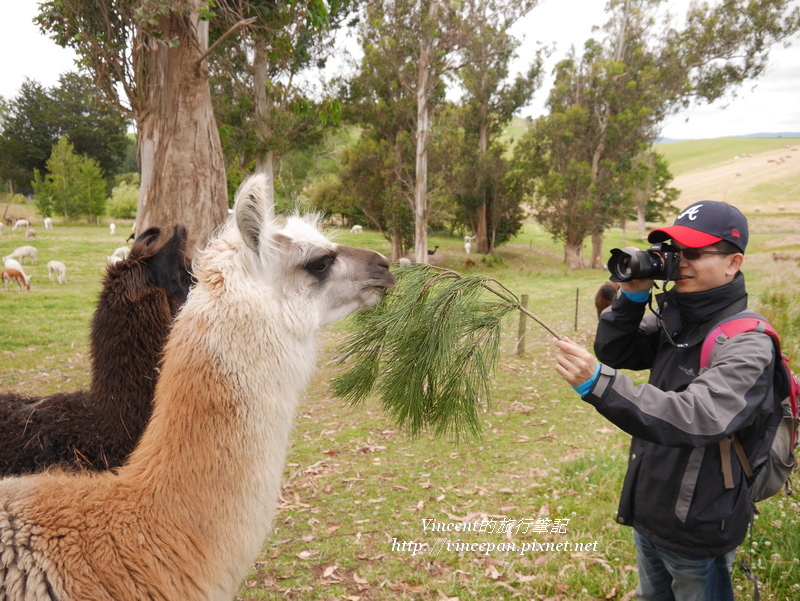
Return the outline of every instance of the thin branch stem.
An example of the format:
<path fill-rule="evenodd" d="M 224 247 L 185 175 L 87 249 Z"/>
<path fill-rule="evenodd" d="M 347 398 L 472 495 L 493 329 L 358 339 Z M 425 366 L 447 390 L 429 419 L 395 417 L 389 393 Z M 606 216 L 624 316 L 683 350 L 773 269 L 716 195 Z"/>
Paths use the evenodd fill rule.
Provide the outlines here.
<path fill-rule="evenodd" d="M 242 28 L 250 25 L 257 20 L 254 16 L 253 18 L 245 19 L 241 20 L 236 23 L 213 43 L 199 58 L 196 65 L 201 65 L 211 53 L 225 41 L 229 37 Z"/>
<path fill-rule="evenodd" d="M 496 279 L 485 276 L 481 278 L 483 287 L 488 291 L 505 300 L 512 303 L 519 311 L 533 320 L 553 336 L 558 339 L 563 338 L 556 331 L 541 319 L 522 305 L 518 297 L 509 289 Z M 462 278 L 466 277 L 455 271 L 448 269 L 429 265 L 429 269 L 440 272 L 441 275 L 436 277 L 442 277 Z M 495 285 L 502 289 L 507 295 L 507 296 L 492 287 L 490 283 Z"/>

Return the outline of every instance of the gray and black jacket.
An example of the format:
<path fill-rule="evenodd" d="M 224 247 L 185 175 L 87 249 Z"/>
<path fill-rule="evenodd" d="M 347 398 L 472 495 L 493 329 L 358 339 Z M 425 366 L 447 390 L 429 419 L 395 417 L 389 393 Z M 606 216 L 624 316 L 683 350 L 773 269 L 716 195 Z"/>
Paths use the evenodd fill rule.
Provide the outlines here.
<path fill-rule="evenodd" d="M 741 272 L 730 284 L 704 292 L 681 294 L 669 292 L 659 297 L 661 319 L 645 311 L 647 303 L 635 303 L 621 293 L 600 318 L 594 350 L 603 367 L 594 387 L 583 399 L 614 424 L 633 436 L 618 513 L 619 523 L 631 526 L 653 543 L 674 552 L 701 557 L 719 556 L 736 548 L 744 538 L 753 512 L 745 478 L 737 461 L 733 462 L 734 487 L 726 490 L 721 470 L 720 441 L 737 433 L 748 453 L 765 429 L 774 408 L 772 385 L 775 354 L 770 336 L 757 332 L 744 333 L 716 346 L 707 369 L 699 373 L 700 346 L 708 332 L 725 317 L 745 310 L 748 302 Z M 638 385 L 616 369 L 651 370 L 648 384 Z"/>

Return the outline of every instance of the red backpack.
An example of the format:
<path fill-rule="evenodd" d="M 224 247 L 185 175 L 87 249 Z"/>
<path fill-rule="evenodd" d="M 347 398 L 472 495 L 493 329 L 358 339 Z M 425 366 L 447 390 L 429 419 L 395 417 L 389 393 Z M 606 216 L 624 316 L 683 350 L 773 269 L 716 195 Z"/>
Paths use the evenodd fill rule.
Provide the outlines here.
<path fill-rule="evenodd" d="M 800 410 L 798 406 L 798 394 L 800 390 L 800 379 L 790 370 L 788 357 L 782 353 L 780 339 L 773 327 L 764 317 L 754 313 L 745 312 L 734 315 L 716 326 L 706 337 L 701 350 L 700 367 L 706 367 L 715 345 L 744 332 L 764 332 L 772 338 L 779 361 L 775 367 L 773 391 L 776 403 L 780 404 L 780 412 L 776 411 L 767 428 L 762 443 L 758 445 L 751 464 L 737 435 L 719 442 L 726 488 L 733 488 L 731 464 L 731 448 L 732 446 L 750 483 L 750 492 L 753 503 L 765 499 L 784 489 L 787 494 L 791 494 L 790 476 L 797 466 L 794 450 L 798 443 L 798 428 L 800 424 Z"/>

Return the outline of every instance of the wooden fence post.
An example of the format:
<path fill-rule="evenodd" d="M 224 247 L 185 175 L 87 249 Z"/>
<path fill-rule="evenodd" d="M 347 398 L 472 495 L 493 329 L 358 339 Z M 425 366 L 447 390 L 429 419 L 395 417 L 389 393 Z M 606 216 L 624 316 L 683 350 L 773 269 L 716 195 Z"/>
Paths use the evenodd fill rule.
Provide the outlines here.
<path fill-rule="evenodd" d="M 524 355 L 525 349 L 525 341 L 527 322 L 527 317 L 522 311 L 519 314 L 518 337 L 516 345 L 516 353 L 518 357 Z M 527 308 L 529 296 L 523 294 L 520 298 L 522 307 Z"/>

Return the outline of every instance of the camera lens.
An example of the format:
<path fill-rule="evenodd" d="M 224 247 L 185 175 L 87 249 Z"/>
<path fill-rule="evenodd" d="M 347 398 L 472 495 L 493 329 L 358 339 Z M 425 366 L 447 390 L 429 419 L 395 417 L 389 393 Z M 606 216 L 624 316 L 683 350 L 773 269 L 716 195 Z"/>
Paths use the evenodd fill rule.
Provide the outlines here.
<path fill-rule="evenodd" d="M 615 248 L 611 250 L 611 257 L 608 264 L 608 268 L 611 274 L 610 280 L 614 282 L 623 282 L 638 279 L 646 279 L 656 277 L 662 272 L 664 265 L 663 257 L 659 253 L 651 251 L 631 250 Z"/>
<path fill-rule="evenodd" d="M 629 254 L 622 252 L 618 254 L 613 252 L 621 249 L 612 249 L 612 257 L 609 261 L 608 268 L 612 276 L 610 281 L 621 282 L 632 280 L 631 263 L 631 257 Z"/>

